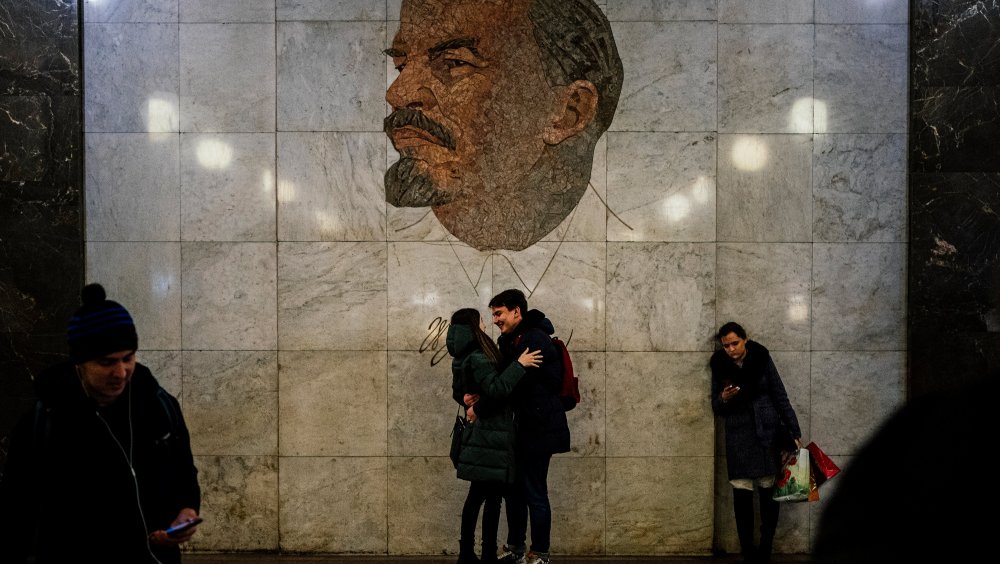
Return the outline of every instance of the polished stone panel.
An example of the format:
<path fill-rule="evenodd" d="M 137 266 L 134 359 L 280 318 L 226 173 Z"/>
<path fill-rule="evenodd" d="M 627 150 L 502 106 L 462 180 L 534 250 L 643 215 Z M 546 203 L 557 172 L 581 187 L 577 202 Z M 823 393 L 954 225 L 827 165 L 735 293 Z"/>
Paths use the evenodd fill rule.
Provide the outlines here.
<path fill-rule="evenodd" d="M 79 189 L 82 155 L 81 146 L 83 141 L 80 131 L 79 98 L 72 96 L 38 95 L 0 96 L 0 136 L 5 141 L 0 147 L 0 186 L 12 199 L 38 201 L 57 199 L 72 191 L 74 200 L 80 197 L 75 193 Z"/>
<path fill-rule="evenodd" d="M 576 207 L 560 225 L 546 236 L 542 237 L 541 241 L 606 241 L 608 224 L 616 221 L 613 217 L 615 210 L 607 204 L 608 168 L 608 134 L 604 134 L 597 143 L 594 152 L 591 175 L 588 187 Z M 390 209 L 397 209 L 389 205 Z"/>
<path fill-rule="evenodd" d="M 385 105 L 383 100 L 385 88 L 383 44 L 386 24 L 379 22 L 280 22 L 277 28 L 277 126 L 280 131 L 381 131 Z"/>
<path fill-rule="evenodd" d="M 866 351 L 871 350 L 906 350 L 905 290 L 906 286 L 906 247 L 901 244 L 818 244 L 814 245 L 813 263 L 814 283 L 812 298 L 812 350 Z"/>
<path fill-rule="evenodd" d="M 571 452 L 558 456 L 562 457 L 579 457 L 600 458 L 606 455 L 607 443 L 606 416 L 608 401 L 607 354 L 602 352 L 585 352 L 576 350 L 571 342 L 567 347 L 569 351 L 580 390 L 581 399 L 579 404 L 567 413 L 567 420 L 571 434 Z"/>
<path fill-rule="evenodd" d="M 181 244 L 174 242 L 122 243 L 89 242 L 86 247 L 87 265 L 87 281 L 103 284 L 109 298 L 122 304 L 130 313 L 135 323 L 139 337 L 140 348 L 147 350 L 181 350 Z"/>
<path fill-rule="evenodd" d="M 608 206 L 615 215 L 607 219 L 607 239 L 617 241 L 712 241 L 715 237 L 716 188 L 715 184 L 716 156 L 716 135 L 709 133 L 610 133 L 608 147 Z"/>
<path fill-rule="evenodd" d="M 178 400 L 183 408 L 184 404 L 183 385 L 183 354 L 179 351 L 148 350 L 143 348 L 142 334 L 140 337 L 140 348 L 136 355 L 137 361 L 148 367 L 161 386 Z"/>
<path fill-rule="evenodd" d="M 197 455 L 277 455 L 278 425 L 278 377 L 277 354 L 273 351 L 185 351 L 184 356 L 184 413 L 191 435 L 192 451 Z"/>
<path fill-rule="evenodd" d="M 607 507 L 606 520 L 607 552 L 611 554 L 707 554 L 711 545 L 712 534 L 713 456 L 674 456 L 670 457 L 607 458 Z"/>
<path fill-rule="evenodd" d="M 199 24 L 180 24 L 180 130 L 186 132 L 273 132 L 275 128 L 275 26 L 271 24 Z"/>
<path fill-rule="evenodd" d="M 387 484 L 389 459 L 382 457 L 281 457 L 279 465 L 279 477 L 281 549 L 287 551 L 368 553 L 385 553 L 387 549 Z"/>
<path fill-rule="evenodd" d="M 824 25 L 816 27 L 815 64 L 815 132 L 820 133 L 894 133 L 906 131 L 906 98 L 907 86 L 906 63 L 907 27 L 903 25 Z"/>
<path fill-rule="evenodd" d="M 726 135 L 720 135 L 717 198 L 718 240 L 730 242 L 807 242 L 811 240 L 812 193 L 811 182 L 813 143 L 811 135 Z"/>
<path fill-rule="evenodd" d="M 716 270 L 717 286 L 716 331 L 724 322 L 735 321 L 743 325 L 753 338 L 771 349 L 806 351 L 810 349 L 811 291 L 813 264 L 812 245 L 805 243 L 729 243 L 718 245 Z"/>
<path fill-rule="evenodd" d="M 810 133 L 813 129 L 813 63 L 814 25 L 719 25 L 719 131 L 729 133 Z"/>
<path fill-rule="evenodd" d="M 138 133 L 128 134 L 88 133 L 86 137 L 87 241 L 177 241 L 180 233 L 179 152 L 178 136 L 165 133 L 152 134 Z"/>
<path fill-rule="evenodd" d="M 274 241 L 276 226 L 274 134 L 181 134 L 180 140 L 181 238 L 186 241 Z"/>
<path fill-rule="evenodd" d="M 300 20 L 363 21 L 370 20 L 381 21 L 386 18 L 386 5 L 394 2 L 369 2 L 362 0 L 340 0 L 333 2 L 326 0 L 274 0 L 278 20 Z M 398 18 L 399 6 L 398 1 L 394 9 L 390 8 L 388 15 L 389 19 Z"/>
<path fill-rule="evenodd" d="M 184 23 L 273 23 L 275 19 L 275 0 L 215 0 L 208 2 L 201 0 L 179 0 L 179 22 Z"/>
<path fill-rule="evenodd" d="M 508 288 L 515 288 L 523 291 L 528 298 L 529 309 L 538 309 L 546 313 L 555 326 L 555 335 L 560 337 L 576 350 L 587 351 L 604 351 L 606 344 L 605 305 L 603 293 L 607 277 L 607 243 L 540 243 L 519 252 L 503 251 L 492 255 L 494 295 Z M 492 295 L 483 295 L 487 303 Z"/>
<path fill-rule="evenodd" d="M 814 0 L 718 0 L 718 18 L 720 23 L 738 23 L 742 24 L 757 23 L 814 23 Z"/>
<path fill-rule="evenodd" d="M 88 23 L 95 22 L 127 22 L 131 23 L 144 22 L 158 22 L 163 23 L 176 22 L 178 17 L 178 0 L 84 0 L 84 21 Z"/>
<path fill-rule="evenodd" d="M 685 457 L 712 457 L 713 417 L 709 401 L 710 379 L 706 353 L 608 353 L 607 454 L 613 457 L 638 457 L 654 453 L 658 456 Z"/>
<path fill-rule="evenodd" d="M 205 519 L 190 543 L 190 548 L 196 551 L 261 550 L 277 550 L 282 532 L 279 527 L 278 458 L 274 456 L 195 456 L 195 464 L 199 471 L 199 483 L 202 489 L 202 501 L 201 514 Z"/>
<path fill-rule="evenodd" d="M 451 461 L 446 457 L 393 457 L 388 459 L 387 505 L 388 549 L 389 554 L 425 555 L 440 554 L 457 554 L 462 508 L 469 486 L 469 482 L 458 479 Z M 476 549 L 481 546 L 477 536 Z"/>
<path fill-rule="evenodd" d="M 604 460 L 600 458 L 579 458 L 557 457 L 552 460 L 549 471 L 549 491 L 552 514 L 551 549 L 561 561 L 565 554 L 604 554 L 606 550 L 605 513 L 607 475 Z M 506 536 L 499 536 L 500 544 L 504 542 Z"/>
<path fill-rule="evenodd" d="M 350 351 L 280 351 L 279 356 L 280 381 L 279 390 L 279 443 L 281 456 L 349 456 L 353 457 L 386 456 L 387 389 L 386 352 Z"/>
<path fill-rule="evenodd" d="M 715 326 L 716 279 L 715 274 L 716 253 L 714 244 L 668 243 L 608 243 L 607 322 L 609 329 L 607 351 L 687 351 L 710 350 Z"/>
<path fill-rule="evenodd" d="M 89 132 L 175 132 L 179 130 L 179 34 L 178 25 L 146 23 L 140 24 L 90 23 L 85 25 L 84 57 L 87 62 L 85 69 L 85 129 Z"/>
<path fill-rule="evenodd" d="M 415 351 L 388 351 L 388 374 L 387 421 L 388 455 L 392 457 L 441 457 L 446 460 L 449 452 L 452 427 L 456 416 L 463 413 L 452 397 L 452 381 L 451 358 L 446 349 L 429 349 L 423 353 Z M 443 335 L 439 343 L 444 347 Z"/>
<path fill-rule="evenodd" d="M 690 22 L 668 23 L 636 22 L 619 23 L 612 22 L 615 37 L 629 37 L 628 41 L 619 42 L 618 47 L 624 68 L 624 83 L 616 115 L 610 127 L 610 131 L 716 131 L 717 67 L 716 22 Z"/>
<path fill-rule="evenodd" d="M 1000 138 L 996 135 L 1000 127 L 1000 87 L 995 85 L 985 86 L 922 86 L 915 89 L 912 105 L 913 115 L 910 156 L 913 171 L 928 172 L 964 172 L 977 171 L 1000 172 Z"/>
<path fill-rule="evenodd" d="M 815 241 L 834 242 L 904 242 L 906 238 L 906 202 L 907 194 L 906 171 L 906 136 L 901 134 L 843 135 L 821 134 L 814 137 L 813 206 L 813 236 Z"/>
<path fill-rule="evenodd" d="M 812 416 L 811 438 L 830 456 L 855 454 L 860 446 L 905 399 L 903 384 L 905 376 L 905 353 L 899 352 L 813 352 L 812 357 Z"/>
<path fill-rule="evenodd" d="M 281 241 L 384 241 L 386 237 L 386 206 L 382 179 L 385 172 L 385 136 L 380 133 L 308 133 L 279 133 L 278 138 L 278 234 Z"/>
<path fill-rule="evenodd" d="M 610 0 L 607 4 L 606 13 L 610 21 L 670 21 L 693 20 L 716 20 L 716 1 L 712 0 Z"/>
<path fill-rule="evenodd" d="M 384 243 L 280 243 L 278 250 L 278 321 L 279 349 L 284 350 L 385 350 L 387 337 L 387 283 L 385 278 L 387 249 Z"/>
<path fill-rule="evenodd" d="M 816 22 L 823 24 L 906 24 L 908 20 L 908 0 L 839 0 L 834 2 L 828 1 L 816 2 Z"/>
<path fill-rule="evenodd" d="M 182 248 L 182 309 L 183 347 L 187 350 L 271 350 L 277 347 L 276 319 L 276 276 L 277 266 L 275 245 L 262 243 L 183 243 Z"/>

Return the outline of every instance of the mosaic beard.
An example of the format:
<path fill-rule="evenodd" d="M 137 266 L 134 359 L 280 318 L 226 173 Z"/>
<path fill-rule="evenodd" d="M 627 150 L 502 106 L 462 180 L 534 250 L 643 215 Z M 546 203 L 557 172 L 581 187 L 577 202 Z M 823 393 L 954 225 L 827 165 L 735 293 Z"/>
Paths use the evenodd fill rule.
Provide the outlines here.
<path fill-rule="evenodd" d="M 409 157 L 401 157 L 399 161 L 393 164 L 386 172 L 384 179 L 386 202 L 397 207 L 420 207 L 435 206 L 445 204 L 452 200 L 452 195 L 437 188 L 428 174 L 419 170 L 417 166 L 417 160 Z"/>

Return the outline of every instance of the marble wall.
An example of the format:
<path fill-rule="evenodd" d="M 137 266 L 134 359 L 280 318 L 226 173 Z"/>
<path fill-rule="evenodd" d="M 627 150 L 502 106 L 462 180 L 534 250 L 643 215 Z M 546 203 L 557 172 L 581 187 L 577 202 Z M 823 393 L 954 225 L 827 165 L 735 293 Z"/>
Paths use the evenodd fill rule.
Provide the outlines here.
<path fill-rule="evenodd" d="M 617 116 L 597 148 L 590 190 L 563 225 L 523 252 L 480 252 L 452 239 L 426 209 L 397 209 L 385 204 L 382 177 L 395 156 L 383 133 L 384 93 L 396 72 L 383 53 L 396 29 L 400 0 L 322 2 L 317 0 L 85 0 L 86 274 L 131 310 L 140 328 L 142 360 L 183 403 L 202 480 L 206 518 L 192 549 L 433 554 L 457 550 L 458 522 L 466 485 L 456 479 L 446 452 L 454 406 L 438 320 L 461 306 L 485 307 L 500 289 L 522 287 L 568 341 L 584 388 L 584 401 L 570 416 L 574 450 L 555 458 L 550 476 L 554 552 L 588 554 L 705 553 L 738 548 L 715 422 L 710 409 L 708 361 L 717 325 L 735 318 L 773 352 L 805 432 L 843 465 L 882 418 L 903 401 L 906 357 L 906 262 L 907 4 L 904 0 L 827 2 L 714 0 L 602 2 L 618 40 L 626 77 Z M 777 551 L 807 552 L 819 504 L 788 506 L 781 516 Z"/>

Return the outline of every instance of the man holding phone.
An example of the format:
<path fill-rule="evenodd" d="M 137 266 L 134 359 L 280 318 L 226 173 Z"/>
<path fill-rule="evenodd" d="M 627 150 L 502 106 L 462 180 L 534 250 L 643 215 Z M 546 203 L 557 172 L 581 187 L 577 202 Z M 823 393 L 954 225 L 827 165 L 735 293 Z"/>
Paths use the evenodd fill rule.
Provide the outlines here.
<path fill-rule="evenodd" d="M 94 283 L 82 289 L 83 304 L 70 320 L 67 336 L 71 360 L 45 370 L 35 381 L 37 405 L 21 418 L 12 433 L 5 471 L 0 479 L 0 546 L 4 562 L 24 562 L 33 554 L 37 564 L 75 562 L 178 564 L 181 560 L 179 545 L 193 538 L 199 522 L 200 492 L 187 429 L 177 400 L 159 385 L 149 369 L 136 361 L 138 338 L 132 318 L 122 305 L 107 299 L 103 287 Z"/>

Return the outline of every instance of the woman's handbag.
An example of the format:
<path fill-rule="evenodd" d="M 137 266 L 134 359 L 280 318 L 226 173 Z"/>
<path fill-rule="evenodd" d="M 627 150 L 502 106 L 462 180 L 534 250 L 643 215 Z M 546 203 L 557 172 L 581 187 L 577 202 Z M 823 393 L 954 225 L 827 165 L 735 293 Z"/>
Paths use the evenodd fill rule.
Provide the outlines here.
<path fill-rule="evenodd" d="M 451 438 L 450 457 L 456 469 L 458 466 L 464 432 L 469 425 L 465 417 L 461 415 L 461 406 L 459 413 L 456 417 L 453 427 Z"/>
<path fill-rule="evenodd" d="M 832 478 L 840 472 L 840 468 L 812 441 L 806 447 L 810 454 L 810 462 L 814 471 L 814 475 L 817 487 L 822 485 L 823 483 Z"/>
<path fill-rule="evenodd" d="M 810 494 L 810 464 L 809 449 L 801 448 L 789 457 L 777 479 L 774 488 L 773 499 L 777 501 L 791 502 L 808 501 Z"/>

